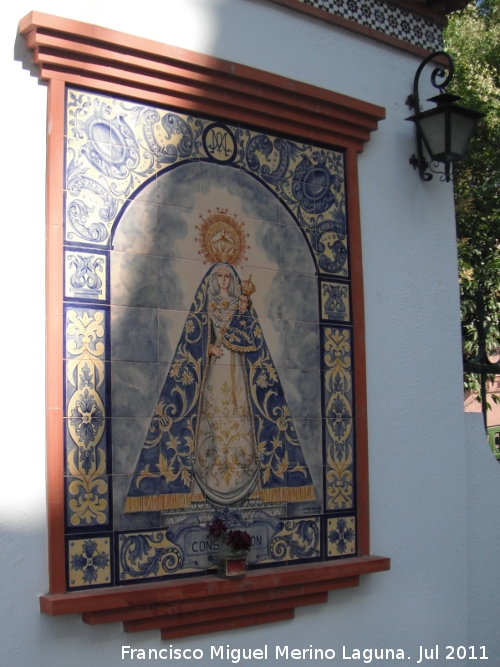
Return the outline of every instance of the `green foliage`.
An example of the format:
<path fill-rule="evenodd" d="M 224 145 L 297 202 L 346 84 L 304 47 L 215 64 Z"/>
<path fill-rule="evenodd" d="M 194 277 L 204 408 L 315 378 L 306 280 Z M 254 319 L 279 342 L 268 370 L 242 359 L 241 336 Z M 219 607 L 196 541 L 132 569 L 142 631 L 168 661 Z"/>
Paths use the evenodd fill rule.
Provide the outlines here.
<path fill-rule="evenodd" d="M 483 0 L 470 4 L 465 10 L 451 14 L 445 34 L 446 48 L 455 61 L 455 76 L 448 90 L 462 97 L 462 104 L 485 114 L 471 143 L 468 153 L 454 169 L 454 188 L 456 211 L 464 357 L 471 360 L 477 351 L 477 333 L 474 323 L 476 312 L 476 298 L 479 291 L 484 296 L 486 323 L 490 325 L 487 338 L 489 351 L 493 351 L 500 347 L 500 332 L 498 324 L 500 317 L 500 56 L 500 0 Z M 477 389 L 477 381 L 470 375 L 466 380 L 466 388 Z"/>

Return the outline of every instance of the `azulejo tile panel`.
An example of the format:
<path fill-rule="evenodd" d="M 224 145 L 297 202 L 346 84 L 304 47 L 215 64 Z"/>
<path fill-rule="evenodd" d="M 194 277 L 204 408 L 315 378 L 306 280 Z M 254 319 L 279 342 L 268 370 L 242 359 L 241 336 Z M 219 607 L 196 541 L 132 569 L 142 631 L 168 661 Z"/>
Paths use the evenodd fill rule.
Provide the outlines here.
<path fill-rule="evenodd" d="M 353 368 L 347 221 L 345 207 L 344 153 L 219 122 L 69 88 L 67 94 L 65 265 L 65 385 L 67 566 L 69 587 L 128 585 L 147 580 L 212 573 L 219 543 L 207 531 L 214 518 L 222 517 L 230 529 L 247 530 L 253 542 L 248 561 L 251 568 L 330 558 L 325 521 L 355 507 L 354 488 Z"/>
<path fill-rule="evenodd" d="M 412 12 L 383 1 L 377 0 L 298 0 L 305 4 L 339 16 L 417 46 L 433 51 L 444 49 L 443 41 L 442 28 L 430 20 Z"/>

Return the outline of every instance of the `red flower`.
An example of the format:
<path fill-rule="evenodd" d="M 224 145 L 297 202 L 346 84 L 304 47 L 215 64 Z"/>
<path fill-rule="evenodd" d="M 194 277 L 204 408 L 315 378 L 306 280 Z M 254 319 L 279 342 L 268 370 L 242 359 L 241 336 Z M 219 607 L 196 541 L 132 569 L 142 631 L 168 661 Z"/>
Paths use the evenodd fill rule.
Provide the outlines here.
<path fill-rule="evenodd" d="M 236 550 L 244 549 L 250 551 L 251 547 L 251 537 L 246 531 L 236 530 L 234 531 L 229 531 L 227 539 L 227 544 L 232 546 Z"/>
<path fill-rule="evenodd" d="M 219 537 L 227 531 L 227 527 L 222 519 L 218 518 L 219 519 L 214 520 L 210 526 L 209 530 L 211 535 L 215 537 Z"/>

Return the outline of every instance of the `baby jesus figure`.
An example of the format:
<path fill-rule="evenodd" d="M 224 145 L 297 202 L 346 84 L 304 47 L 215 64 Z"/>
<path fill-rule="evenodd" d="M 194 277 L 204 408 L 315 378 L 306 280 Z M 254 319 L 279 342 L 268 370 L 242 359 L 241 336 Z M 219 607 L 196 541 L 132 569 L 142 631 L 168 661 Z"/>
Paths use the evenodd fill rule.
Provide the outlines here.
<path fill-rule="evenodd" d="M 224 342 L 229 348 L 235 352 L 256 352 L 259 346 L 259 342 L 255 340 L 255 335 L 261 339 L 262 335 L 261 330 L 256 318 L 252 313 L 252 302 L 250 297 L 247 293 L 242 292 L 239 298 L 238 305 L 229 324 L 224 332 L 223 338 Z"/>

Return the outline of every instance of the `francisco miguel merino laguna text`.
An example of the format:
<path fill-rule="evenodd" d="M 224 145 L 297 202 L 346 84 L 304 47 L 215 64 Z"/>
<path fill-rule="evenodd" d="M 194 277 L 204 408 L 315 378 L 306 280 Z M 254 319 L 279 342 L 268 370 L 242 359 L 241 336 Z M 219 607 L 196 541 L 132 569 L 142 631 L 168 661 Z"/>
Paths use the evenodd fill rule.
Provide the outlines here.
<path fill-rule="evenodd" d="M 145 660 L 159 659 L 166 660 L 192 659 L 199 660 L 205 658 L 203 649 L 175 648 L 171 645 L 161 649 L 135 649 L 128 646 L 122 646 L 122 658 Z M 268 651 L 268 644 L 261 648 L 233 648 L 229 645 L 212 646 L 210 650 L 210 659 L 226 660 L 236 664 L 243 660 L 265 660 L 272 656 L 272 651 Z M 275 659 L 312 660 L 310 659 L 333 660 L 336 656 L 336 651 L 331 648 L 324 649 L 315 647 L 311 644 L 306 648 L 291 648 L 287 645 L 283 646 L 275 646 Z M 349 650 L 343 645 L 341 657 L 345 660 L 361 660 L 365 663 L 371 663 L 373 659 L 404 660 L 405 656 L 403 649 L 356 649 Z"/>

